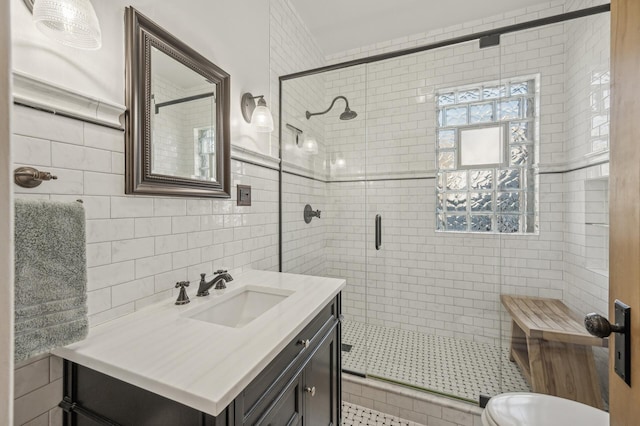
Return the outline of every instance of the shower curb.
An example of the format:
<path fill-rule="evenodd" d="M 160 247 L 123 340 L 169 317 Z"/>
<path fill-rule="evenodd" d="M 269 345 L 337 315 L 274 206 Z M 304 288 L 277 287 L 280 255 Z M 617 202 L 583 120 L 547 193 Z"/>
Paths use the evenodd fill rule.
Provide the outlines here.
<path fill-rule="evenodd" d="M 346 373 L 342 373 L 342 397 L 344 401 L 355 404 L 427 426 L 482 426 L 480 418 L 483 409 L 468 403 L 451 399 L 443 396 L 417 390 L 371 378 L 365 378 Z"/>

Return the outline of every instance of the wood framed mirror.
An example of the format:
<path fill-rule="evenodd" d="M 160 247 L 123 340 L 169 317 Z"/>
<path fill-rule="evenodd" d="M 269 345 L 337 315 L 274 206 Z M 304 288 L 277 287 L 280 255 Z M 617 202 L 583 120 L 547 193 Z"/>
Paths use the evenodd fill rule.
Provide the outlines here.
<path fill-rule="evenodd" d="M 126 96 L 125 194 L 230 198 L 230 75 L 133 8 L 127 6 L 125 14 L 126 42 Z"/>

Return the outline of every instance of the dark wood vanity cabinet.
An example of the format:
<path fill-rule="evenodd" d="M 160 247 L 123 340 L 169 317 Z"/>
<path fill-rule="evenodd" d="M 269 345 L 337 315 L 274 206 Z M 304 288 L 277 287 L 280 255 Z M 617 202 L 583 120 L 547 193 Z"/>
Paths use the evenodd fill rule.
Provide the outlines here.
<path fill-rule="evenodd" d="M 65 396 L 60 405 L 64 411 L 64 425 L 69 426 L 103 426 L 107 425 L 164 426 L 238 426 L 243 425 L 280 426 L 290 425 L 319 426 L 339 426 L 341 413 L 341 371 L 340 350 L 341 338 L 340 315 L 340 294 L 323 309 L 238 396 L 222 413 L 215 417 L 199 411 L 141 388 L 72 362 L 65 360 Z"/>

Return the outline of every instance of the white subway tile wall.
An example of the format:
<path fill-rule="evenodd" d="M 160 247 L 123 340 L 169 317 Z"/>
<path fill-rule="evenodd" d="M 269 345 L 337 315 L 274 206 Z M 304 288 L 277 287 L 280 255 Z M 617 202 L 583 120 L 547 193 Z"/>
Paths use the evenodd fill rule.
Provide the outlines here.
<path fill-rule="evenodd" d="M 86 208 L 87 227 L 88 304 L 90 325 L 94 326 L 175 294 L 174 283 L 185 279 L 197 284 L 201 271 L 210 274 L 217 268 L 232 268 L 237 271 L 247 268 L 278 270 L 278 173 L 274 170 L 232 161 L 232 187 L 239 183 L 252 185 L 252 207 L 236 207 L 234 190 L 230 200 L 183 199 L 136 196 L 124 196 L 124 180 L 122 168 L 112 169 L 112 155 L 120 152 L 124 143 L 124 133 L 58 116 L 52 121 L 52 114 L 17 106 L 14 110 L 14 128 L 15 163 L 42 167 L 58 175 L 58 180 L 42 184 L 36 191 L 15 187 L 16 198 L 33 197 L 35 191 L 40 198 L 69 201 L 82 199 Z M 36 419 L 40 421 L 61 400 L 61 378 L 52 381 L 27 383 L 16 371 L 16 387 L 23 390 L 16 401 L 16 425 Z M 100 148 L 87 147 L 83 142 L 91 142 L 95 136 L 105 141 L 119 139 L 119 144 L 107 143 Z M 49 356 L 28 368 L 39 370 L 40 366 L 50 362 Z M 44 128 L 48 128 L 55 139 L 46 138 Z M 60 416 L 59 409 L 49 415 Z"/>
<path fill-rule="evenodd" d="M 323 111 L 328 105 L 324 105 L 324 76 L 318 75 L 282 83 L 283 126 L 287 123 L 303 131 L 298 142 L 312 136 L 318 143 L 318 153 L 314 155 L 304 152 L 295 142 L 296 133 L 286 127 L 282 129 L 282 153 L 283 169 L 294 174 L 284 173 L 282 182 L 283 192 L 282 214 L 283 271 L 287 272 L 320 275 L 325 275 L 326 215 L 327 204 L 326 199 L 325 174 L 324 115 L 307 120 L 304 111 Z M 277 93 L 280 76 L 325 65 L 324 57 L 315 40 L 291 4 L 286 1 L 270 1 L 270 45 L 272 93 Z M 321 219 L 314 218 L 310 224 L 304 223 L 303 214 L 305 204 L 310 204 L 314 210 L 321 210 Z M 271 107 L 276 128 L 273 135 L 278 134 L 279 118 L 278 114 L 280 98 L 272 96 Z"/>
<path fill-rule="evenodd" d="M 15 383 L 14 424 L 19 425 L 39 426 L 43 425 L 62 426 L 62 410 L 56 406 L 62 399 L 62 374 L 62 359 L 52 356 L 42 355 L 20 363 L 16 364 L 14 377 Z"/>
<path fill-rule="evenodd" d="M 540 177 L 540 234 L 524 236 L 455 235 L 435 233 L 435 183 L 434 175 L 436 108 L 434 94 L 440 88 L 541 73 L 540 164 L 552 164 L 563 159 L 563 115 L 556 112 L 564 109 L 564 24 L 558 24 L 502 37 L 500 47 L 479 49 L 476 42 L 379 62 L 360 68 L 327 73 L 325 100 L 344 92 L 354 104 L 366 111 L 366 130 L 362 120 L 352 122 L 326 121 L 325 136 L 328 152 L 343 152 L 348 166 L 330 177 L 336 180 L 361 176 L 385 180 L 368 182 L 366 197 L 362 192 L 359 204 L 350 198 L 355 183 L 334 182 L 328 185 L 330 199 L 343 202 L 337 215 L 328 214 L 328 273 L 352 277 L 343 270 L 365 271 L 364 254 L 345 265 L 343 249 L 334 254 L 330 251 L 342 244 L 367 239 L 367 279 L 349 280 L 344 299 L 345 314 L 354 320 L 363 319 L 363 294 L 367 293 L 366 308 L 368 322 L 378 325 L 472 340 L 499 345 L 509 325 L 500 319 L 499 293 L 512 293 L 562 298 L 563 261 L 562 209 L 562 175 L 544 175 Z M 383 215 L 383 251 L 372 249 L 373 216 Z M 366 203 L 367 215 L 360 227 L 340 228 L 349 219 L 363 215 Z M 526 57 L 516 49 L 520 45 Z"/>
<path fill-rule="evenodd" d="M 279 108 L 280 100 L 278 96 L 279 77 L 285 75 L 325 65 L 325 58 L 317 43 L 302 20 L 288 0 L 272 0 L 270 4 L 270 80 L 272 96 L 269 106 L 273 116 L 275 128 L 272 135 L 277 135 L 279 131 Z M 323 78 L 319 76 L 295 88 L 298 96 L 290 97 L 289 102 L 293 102 L 293 109 L 288 109 L 283 104 L 283 111 L 295 111 L 299 113 L 283 116 L 283 124 L 289 123 L 315 136 L 318 140 L 319 148 L 322 153 L 323 134 L 322 121 L 307 122 L 304 112 L 308 109 L 319 106 L 322 101 L 322 94 L 316 95 L 322 89 Z M 287 156 L 283 154 L 283 158 L 301 161 L 308 168 L 317 167 L 321 164 L 314 163 L 314 159 L 307 156 Z M 285 128 L 282 130 L 283 140 L 283 152 L 291 145 L 291 132 Z M 278 144 L 272 148 L 272 156 L 278 157 Z M 316 158 L 322 158 L 319 154 Z"/>
<path fill-rule="evenodd" d="M 174 287 L 175 282 L 187 279 L 197 283 L 201 272 L 211 273 L 218 268 L 278 270 L 278 171 L 232 160 L 232 186 L 243 184 L 252 185 L 252 207 L 235 206 L 235 190 L 230 200 L 202 200 L 171 198 L 124 196 L 124 136 L 121 132 L 17 106 L 14 110 L 13 121 L 15 164 L 43 167 L 57 175 L 59 179 L 28 191 L 16 187 L 16 197 L 50 199 L 70 201 L 83 199 L 87 217 L 87 261 L 89 270 L 88 301 L 91 326 L 96 325 L 176 294 Z M 270 4 L 271 92 L 268 100 L 277 127 L 278 120 L 278 76 L 322 65 L 325 58 L 310 34 L 287 0 L 272 0 Z M 57 404 L 62 398 L 62 376 L 59 367 L 51 367 L 52 378 L 26 379 L 18 365 L 16 372 L 16 388 L 21 390 L 16 396 L 16 424 L 61 426 L 62 416 Z M 315 229 L 313 250 L 323 250 L 322 232 Z M 43 369 L 44 362 L 61 365 L 57 358 L 41 357 L 28 362 L 42 362 L 36 368 Z M 323 209 L 321 198 L 309 200 L 315 208 Z M 308 187 L 296 185 L 300 194 L 306 194 Z M 278 157 L 278 143 L 272 146 L 272 155 Z M 322 128 L 314 132 L 322 143 Z M 323 225 L 318 220 L 313 226 Z M 273 134 L 277 141 L 277 128 Z"/>
<path fill-rule="evenodd" d="M 283 178 L 283 258 L 283 271 L 286 272 L 326 276 L 326 257 L 327 215 L 326 184 L 320 181 L 284 173 Z M 313 218 L 309 224 L 305 223 L 303 213 L 306 204 L 310 205 L 315 210 L 321 210 L 321 218 Z"/>
<path fill-rule="evenodd" d="M 111 171 L 110 151 L 84 147 L 74 136 L 72 143 L 34 137 L 42 126 L 47 126 L 62 137 L 73 133 L 69 130 L 78 127 L 78 121 L 61 117 L 51 120 L 50 114 L 23 107 L 16 107 L 14 125 L 15 163 L 48 166 L 47 170 L 61 170 L 58 180 L 46 183 L 39 187 L 39 197 L 60 200 L 82 199 L 86 205 L 87 233 L 88 288 L 91 307 L 101 307 L 97 310 L 89 309 L 90 321 L 92 325 L 123 313 L 122 309 L 114 310 L 110 316 L 109 310 L 126 304 L 133 310 L 135 303 L 160 291 L 169 296 L 175 280 L 199 281 L 199 271 L 210 273 L 219 267 L 241 270 L 245 268 L 278 269 L 278 173 L 274 170 L 232 161 L 233 186 L 239 183 L 253 186 L 252 207 L 236 207 L 234 192 L 231 199 L 218 200 L 204 199 L 173 199 L 138 196 L 124 196 L 123 175 L 119 170 Z M 29 151 L 21 148 L 22 141 L 30 146 L 39 145 L 39 151 L 51 154 L 49 160 L 31 161 Z M 103 133 L 118 137 L 123 145 L 124 137 L 122 132 L 84 123 L 85 127 L 93 129 L 80 135 Z M 95 179 L 93 154 L 99 150 L 109 170 Z M 95 196 L 84 197 L 91 180 L 105 182 Z M 69 171 L 79 175 L 76 186 L 69 187 L 65 175 Z M 31 196 L 33 191 L 15 186 L 17 198 Z M 72 149 L 60 148 L 67 155 L 55 157 L 56 147 L 68 146 Z"/>
<path fill-rule="evenodd" d="M 580 163 L 586 159 L 599 160 L 602 164 L 569 173 L 563 174 L 564 194 L 564 248 L 563 299 L 566 304 L 581 314 L 596 312 L 606 315 L 609 309 L 608 298 L 609 283 L 608 270 L 608 224 L 609 128 L 609 103 L 610 15 L 606 14 L 583 19 L 567 23 L 567 37 L 566 44 L 567 60 L 565 146 L 568 163 Z M 605 403 L 608 403 L 608 351 L 603 348 L 593 348 Z M 567 11 L 605 3 L 601 0 L 569 0 L 566 5 Z"/>

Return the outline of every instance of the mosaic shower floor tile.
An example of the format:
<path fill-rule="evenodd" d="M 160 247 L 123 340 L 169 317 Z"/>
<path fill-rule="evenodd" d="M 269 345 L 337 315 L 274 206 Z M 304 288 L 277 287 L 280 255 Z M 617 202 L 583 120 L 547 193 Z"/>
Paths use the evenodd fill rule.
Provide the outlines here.
<path fill-rule="evenodd" d="M 345 402 L 342 403 L 342 425 L 345 426 L 421 426 L 420 424 L 402 419 L 367 408 Z"/>
<path fill-rule="evenodd" d="M 481 394 L 492 396 L 503 392 L 530 391 L 529 385 L 517 366 L 508 360 L 508 349 L 488 344 L 366 324 L 353 321 L 343 321 L 343 344 L 352 345 L 349 352 L 342 351 L 342 368 L 348 371 L 362 373 L 421 388 L 434 392 L 468 400 L 477 403 Z"/>

